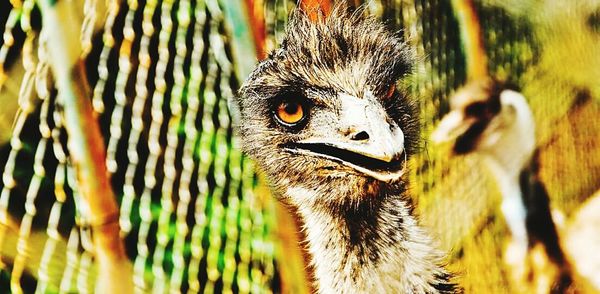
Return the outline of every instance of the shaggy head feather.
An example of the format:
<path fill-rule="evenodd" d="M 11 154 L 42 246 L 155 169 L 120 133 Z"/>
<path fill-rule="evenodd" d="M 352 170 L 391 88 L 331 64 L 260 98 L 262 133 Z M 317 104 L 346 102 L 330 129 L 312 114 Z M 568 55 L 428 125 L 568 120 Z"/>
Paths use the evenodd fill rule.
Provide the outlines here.
<path fill-rule="evenodd" d="M 376 194 L 381 189 L 398 188 L 398 183 L 383 183 L 339 163 L 310 156 L 301 156 L 283 151 L 281 147 L 290 142 L 296 142 L 327 131 L 333 136 L 349 130 L 334 128 L 340 118 L 340 108 L 345 96 L 362 97 L 384 112 L 387 120 L 399 126 L 404 136 L 404 158 L 414 153 L 419 141 L 418 122 L 414 105 L 401 81 L 411 73 L 412 53 L 404 42 L 398 36 L 391 33 L 381 23 L 363 15 L 361 10 L 350 12 L 345 6 L 337 6 L 328 18 L 314 22 L 302 11 L 298 10 L 292 13 L 285 38 L 281 46 L 260 63 L 239 91 L 239 105 L 241 116 L 240 132 L 243 140 L 245 152 L 252 156 L 268 175 L 279 196 L 285 196 L 284 190 L 300 181 L 305 187 L 321 191 L 320 195 L 337 195 L 330 199 L 326 196 L 317 200 L 330 207 L 356 204 L 367 196 Z M 273 115 L 274 108 L 284 99 L 298 99 L 310 106 L 306 124 L 298 128 L 289 129 L 278 124 Z M 392 85 L 397 85 L 397 89 L 390 97 L 386 95 Z"/>

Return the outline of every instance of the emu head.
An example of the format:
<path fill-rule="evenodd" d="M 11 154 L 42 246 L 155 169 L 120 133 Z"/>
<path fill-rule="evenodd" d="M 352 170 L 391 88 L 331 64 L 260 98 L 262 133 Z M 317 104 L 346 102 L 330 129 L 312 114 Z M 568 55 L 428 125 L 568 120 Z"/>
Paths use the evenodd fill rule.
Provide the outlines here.
<path fill-rule="evenodd" d="M 438 127 L 432 135 L 432 140 L 436 142 L 441 142 L 454 140 L 453 151 L 456 154 L 465 154 L 474 151 L 486 143 L 485 139 L 491 137 L 496 130 L 501 110 L 500 95 L 501 89 L 497 83 L 490 79 L 481 79 L 469 83 L 457 91 L 450 99 L 450 105 L 451 111 L 443 118 Z"/>
<path fill-rule="evenodd" d="M 470 81 L 455 93 L 450 100 L 451 111 L 445 115 L 431 137 L 434 142 L 453 142 L 453 153 L 458 154 L 465 154 L 475 152 L 480 152 L 506 161 L 510 157 L 521 157 L 518 161 L 527 161 L 535 147 L 535 128 L 531 111 L 525 99 L 520 93 L 508 89 L 497 81 L 489 78 Z"/>
<path fill-rule="evenodd" d="M 415 148 L 418 136 L 418 125 L 415 112 L 402 81 L 409 75 L 411 67 L 411 53 L 407 46 L 399 37 L 387 31 L 381 23 L 363 16 L 361 10 L 353 11 L 338 5 L 327 18 L 312 20 L 301 9 L 293 12 L 281 47 L 270 54 L 266 60 L 261 61 L 240 89 L 237 102 L 241 119 L 239 129 L 245 152 L 251 156 L 266 173 L 277 194 L 295 203 L 305 200 L 320 201 L 327 204 L 354 203 L 377 193 L 383 187 L 398 186 L 403 174 L 407 157 Z M 285 191 L 291 187 L 301 187 L 318 193 L 320 199 L 292 199 Z"/>

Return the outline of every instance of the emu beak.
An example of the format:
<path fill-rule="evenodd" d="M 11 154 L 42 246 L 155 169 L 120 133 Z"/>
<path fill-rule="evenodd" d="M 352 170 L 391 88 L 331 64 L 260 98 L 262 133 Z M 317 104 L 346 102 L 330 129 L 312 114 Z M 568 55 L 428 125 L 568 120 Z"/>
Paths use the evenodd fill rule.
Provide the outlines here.
<path fill-rule="evenodd" d="M 399 180 L 405 171 L 406 157 L 404 150 L 404 134 L 398 125 L 388 117 L 382 106 L 371 97 L 359 98 L 344 94 L 340 97 L 342 102 L 339 118 L 335 126 L 325 126 L 335 130 L 322 136 L 315 136 L 290 144 L 287 149 L 297 153 L 301 153 L 328 159 L 350 167 L 361 173 L 381 181 L 388 182 Z"/>
<path fill-rule="evenodd" d="M 464 116 L 462 112 L 454 110 L 444 116 L 437 127 L 432 133 L 430 138 L 432 142 L 438 144 L 455 140 L 460 136 L 464 134 L 472 125 L 474 121 L 467 120 Z"/>

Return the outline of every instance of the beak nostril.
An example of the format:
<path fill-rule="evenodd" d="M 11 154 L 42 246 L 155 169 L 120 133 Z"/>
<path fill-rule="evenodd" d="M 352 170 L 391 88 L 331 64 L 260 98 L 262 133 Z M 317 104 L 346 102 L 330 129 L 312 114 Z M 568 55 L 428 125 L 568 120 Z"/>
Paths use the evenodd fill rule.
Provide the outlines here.
<path fill-rule="evenodd" d="M 368 133 L 364 131 L 362 131 L 357 133 L 356 133 L 351 136 L 351 140 L 359 141 L 368 140 L 370 137 Z"/>

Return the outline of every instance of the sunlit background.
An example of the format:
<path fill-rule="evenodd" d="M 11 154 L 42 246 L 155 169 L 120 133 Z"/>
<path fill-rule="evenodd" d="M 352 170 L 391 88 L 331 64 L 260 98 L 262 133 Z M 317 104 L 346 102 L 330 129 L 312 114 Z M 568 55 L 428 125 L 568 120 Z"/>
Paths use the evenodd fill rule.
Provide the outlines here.
<path fill-rule="evenodd" d="M 270 196 L 264 180 L 241 153 L 233 127 L 236 117 L 228 108 L 228 102 L 258 60 L 281 41 L 289 13 L 296 5 L 296 0 L 223 0 L 73 1 L 67 1 L 81 18 L 64 20 L 69 26 L 81 27 L 81 43 L 90 91 L 90 100 L 99 122 L 107 153 L 107 166 L 120 210 L 119 222 L 126 252 L 133 265 L 134 283 L 138 291 L 178 292 L 305 293 L 310 292 L 310 271 L 306 271 L 293 217 Z M 0 291 L 24 292 L 93 292 L 97 270 L 91 236 L 89 208 L 79 193 L 67 140 L 63 111 L 50 70 L 46 45 L 53 32 L 42 26 L 40 9 L 34 0 L 4 0 L 0 6 L 0 98 L 0 210 L 3 214 L 0 226 Z M 557 224 L 565 243 L 575 223 L 580 209 L 600 188 L 600 1 L 590 0 L 498 1 L 486 0 L 473 3 L 479 18 L 491 75 L 517 86 L 527 98 L 534 115 L 541 158 L 541 176 L 548 189 Z M 375 0 L 365 3 L 367 11 L 403 35 L 419 55 L 410 91 L 419 99 L 423 136 L 423 151 L 411 161 L 411 187 L 420 219 L 442 248 L 450 253 L 448 260 L 451 269 L 459 274 L 458 280 L 468 293 L 515 293 L 509 282 L 510 270 L 502 260 L 510 236 L 499 209 L 500 197 L 497 187 L 477 155 L 452 157 L 447 146 L 432 146 L 426 142 L 441 117 L 449 111 L 449 96 L 466 81 L 465 52 L 461 48 L 460 25 L 450 0 Z M 583 292 L 596 293 L 590 281 L 578 277 Z M 589 260 L 600 259 L 600 253 L 591 251 Z"/>

